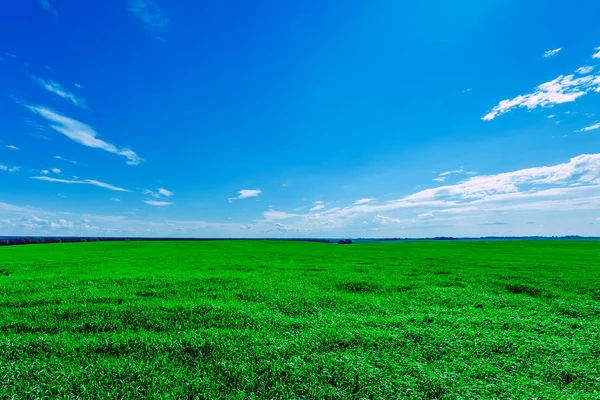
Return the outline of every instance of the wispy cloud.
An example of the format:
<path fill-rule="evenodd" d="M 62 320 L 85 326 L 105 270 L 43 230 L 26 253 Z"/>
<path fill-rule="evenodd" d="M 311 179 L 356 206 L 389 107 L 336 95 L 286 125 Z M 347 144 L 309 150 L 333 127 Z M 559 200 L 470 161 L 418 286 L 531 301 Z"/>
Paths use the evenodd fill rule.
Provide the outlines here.
<path fill-rule="evenodd" d="M 158 6 L 155 0 L 129 0 L 129 5 L 128 9 L 146 25 L 147 29 L 155 33 L 163 30 L 170 22 L 168 18 L 162 10 Z"/>
<path fill-rule="evenodd" d="M 45 10 L 51 13 L 56 17 L 58 17 L 58 13 L 50 4 L 48 0 L 39 0 L 39 5 Z"/>
<path fill-rule="evenodd" d="M 441 177 L 442 177 L 454 174 L 459 174 L 464 172 L 464 169 L 460 169 L 448 171 L 443 172 L 438 175 Z"/>
<path fill-rule="evenodd" d="M 582 66 L 576 70 L 577 73 L 582 74 L 587 74 L 591 73 L 594 69 L 594 66 Z"/>
<path fill-rule="evenodd" d="M 121 199 L 119 198 L 111 198 L 110 200 L 114 202 L 118 202 L 117 203 L 121 202 Z"/>
<path fill-rule="evenodd" d="M 592 58 L 596 59 L 600 59 L 600 47 L 596 47 L 595 49 L 596 53 L 595 52 L 592 56 Z"/>
<path fill-rule="evenodd" d="M 54 156 L 54 158 L 60 160 L 74 164 L 78 164 L 78 162 L 73 160 L 68 159 L 60 156 Z"/>
<path fill-rule="evenodd" d="M 70 180 L 66 179 L 62 179 L 45 176 L 35 176 L 30 179 L 52 182 L 68 184 L 78 184 L 91 185 L 114 191 L 125 192 L 131 192 L 129 190 L 122 188 L 106 183 L 95 180 L 87 179 L 80 180 L 74 179 Z"/>
<path fill-rule="evenodd" d="M 63 86 L 58 83 L 51 80 L 46 81 L 42 78 L 38 77 L 32 75 L 32 79 L 38 84 L 46 90 L 60 97 L 69 101 L 74 105 L 81 108 L 87 108 L 87 105 L 84 99 L 79 98 L 65 89 Z"/>
<path fill-rule="evenodd" d="M 12 150 L 20 150 L 20 148 L 13 145 L 7 145 L 3 146 L 5 147 Z"/>
<path fill-rule="evenodd" d="M 17 166 L 11 166 L 13 167 L 6 166 L 2 164 L 0 164 L 0 171 L 11 172 L 19 172 L 21 167 Z"/>
<path fill-rule="evenodd" d="M 585 127 L 574 132 L 583 132 L 595 130 L 600 128 L 600 123 L 596 123 L 590 126 L 586 127 Z"/>
<path fill-rule="evenodd" d="M 132 165 L 138 165 L 144 160 L 129 148 L 119 148 L 112 144 L 104 141 L 98 138 L 98 133 L 91 127 L 83 123 L 57 113 L 47 107 L 41 106 L 27 105 L 26 107 L 31 111 L 37 114 L 51 122 L 50 128 L 66 136 L 72 140 L 80 144 L 88 147 L 101 149 L 111 153 L 123 156 L 128 159 L 127 164 Z"/>
<path fill-rule="evenodd" d="M 248 230 L 252 229 L 253 226 L 250 224 L 245 224 L 240 227 L 240 230 Z"/>
<path fill-rule="evenodd" d="M 311 213 L 312 212 L 324 209 L 325 207 L 326 206 L 322 204 L 318 204 L 314 206 L 315 207 L 310 208 Z"/>
<path fill-rule="evenodd" d="M 377 199 L 374 198 L 364 198 L 357 200 L 353 203 L 356 205 L 365 204 L 373 202 Z"/>
<path fill-rule="evenodd" d="M 557 104 L 569 103 L 574 101 L 592 91 L 600 92 L 600 76 L 587 75 L 577 78 L 572 75 L 565 76 L 561 75 L 553 80 L 539 85 L 532 93 L 524 95 L 520 95 L 512 99 L 503 100 L 481 119 L 488 121 L 493 119 L 516 108 L 525 107 L 528 109 L 534 109 L 538 107 L 551 107 Z"/>
<path fill-rule="evenodd" d="M 144 200 L 144 204 L 145 203 L 152 206 L 157 206 L 161 207 L 164 206 L 168 206 L 174 204 L 173 202 L 162 201 L 150 200 Z"/>
<path fill-rule="evenodd" d="M 173 192 L 163 188 L 160 188 L 155 191 L 154 191 L 147 189 L 141 189 L 143 190 L 142 194 L 156 198 L 167 197 L 171 197 L 175 194 Z"/>
<path fill-rule="evenodd" d="M 458 183 L 422 190 L 385 203 L 353 205 L 303 214 L 293 214 L 282 211 L 269 210 L 264 213 L 265 221 L 292 220 L 295 226 L 323 228 L 332 227 L 346 229 L 351 222 L 361 219 L 367 214 L 376 214 L 372 221 L 380 225 L 401 224 L 413 224 L 419 221 L 424 222 L 429 220 L 474 218 L 491 212 L 588 210 L 600 208 L 600 154 L 585 154 L 572 158 L 567 162 L 555 165 L 529 168 L 491 175 L 482 175 L 470 177 Z M 391 212 L 400 213 L 404 210 L 407 218 L 385 215 Z M 408 218 L 413 211 L 408 210 L 421 210 L 417 218 Z"/>
<path fill-rule="evenodd" d="M 543 57 L 546 58 L 550 58 L 555 56 L 563 49 L 561 48 L 557 48 L 555 49 L 546 51 L 543 53 Z"/>
<path fill-rule="evenodd" d="M 78 89 L 83 89 L 84 87 L 84 85 L 77 83 L 72 84 Z"/>
<path fill-rule="evenodd" d="M 262 193 L 260 189 L 243 189 L 238 192 L 239 196 L 233 198 L 229 198 L 228 201 L 231 202 L 235 200 L 244 199 L 258 196 Z"/>

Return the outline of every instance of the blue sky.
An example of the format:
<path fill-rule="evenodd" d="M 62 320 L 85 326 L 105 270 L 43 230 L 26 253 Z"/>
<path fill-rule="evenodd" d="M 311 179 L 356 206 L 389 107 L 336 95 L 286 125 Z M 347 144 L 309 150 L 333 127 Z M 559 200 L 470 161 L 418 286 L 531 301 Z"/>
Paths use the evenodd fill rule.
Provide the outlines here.
<path fill-rule="evenodd" d="M 518 235 L 600 235 L 600 29 L 600 2 L 587 0 L 577 6 L 557 1 L 370 2 L 360 1 L 228 1 L 108 0 L 99 3 L 63 0 L 24 0 L 4 5 L 0 25 L 0 235 L 171 236 L 212 237 L 391 237 Z"/>

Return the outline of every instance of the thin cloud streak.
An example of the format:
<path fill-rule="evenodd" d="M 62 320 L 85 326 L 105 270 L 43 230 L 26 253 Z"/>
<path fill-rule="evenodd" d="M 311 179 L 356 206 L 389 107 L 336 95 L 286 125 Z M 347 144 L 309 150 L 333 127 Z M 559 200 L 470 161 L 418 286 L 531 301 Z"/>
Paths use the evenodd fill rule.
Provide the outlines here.
<path fill-rule="evenodd" d="M 38 77 L 32 75 L 32 78 L 36 83 L 49 92 L 69 101 L 74 105 L 81 108 L 87 108 L 87 104 L 85 100 L 77 97 L 72 93 L 67 90 L 60 84 L 51 80 L 46 81 L 42 78 Z"/>
<path fill-rule="evenodd" d="M 128 165 L 138 165 L 144 160 L 129 148 L 119 148 L 112 144 L 104 141 L 98 138 L 98 133 L 91 127 L 83 123 L 60 114 L 46 107 L 42 106 L 26 105 L 29 110 L 51 122 L 50 128 L 66 136 L 77 143 L 85 146 L 104 150 L 108 152 L 126 157 Z"/>
<path fill-rule="evenodd" d="M 56 178 L 45 176 L 34 176 L 30 179 L 59 183 L 68 184 L 76 184 L 91 185 L 110 190 L 114 191 L 125 192 L 130 192 L 132 191 L 119 187 L 103 182 L 95 180 L 88 179 L 78 180 L 74 179 L 72 180 Z"/>

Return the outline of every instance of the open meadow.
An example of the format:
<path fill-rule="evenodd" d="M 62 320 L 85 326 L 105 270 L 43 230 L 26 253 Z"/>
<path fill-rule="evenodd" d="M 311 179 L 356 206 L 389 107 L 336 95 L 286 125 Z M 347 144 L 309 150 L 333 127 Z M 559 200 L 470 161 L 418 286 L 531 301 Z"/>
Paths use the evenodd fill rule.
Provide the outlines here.
<path fill-rule="evenodd" d="M 165 242 L 116 242 L 33 245 L 0 248 L 0 398 L 65 397 L 100 398 L 379 398 L 455 399 L 459 398 L 600 399 L 600 241 L 534 241 L 507 241 L 405 242 L 344 245 L 274 241 Z"/>

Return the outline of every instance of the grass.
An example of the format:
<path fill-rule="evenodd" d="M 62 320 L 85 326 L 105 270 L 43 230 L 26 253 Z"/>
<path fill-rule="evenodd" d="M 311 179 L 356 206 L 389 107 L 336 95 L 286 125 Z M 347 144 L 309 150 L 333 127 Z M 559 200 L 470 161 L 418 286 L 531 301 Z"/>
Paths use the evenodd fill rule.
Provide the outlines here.
<path fill-rule="evenodd" d="M 133 242 L 54 244 L 0 248 L 0 397 L 11 398 L 267 398 L 416 398 L 439 399 L 480 398 L 599 399 L 600 391 L 600 241 L 420 242 L 366 244 L 343 246 L 316 243 L 223 241 L 219 242 Z"/>

